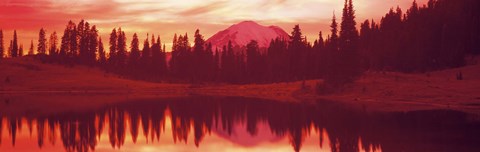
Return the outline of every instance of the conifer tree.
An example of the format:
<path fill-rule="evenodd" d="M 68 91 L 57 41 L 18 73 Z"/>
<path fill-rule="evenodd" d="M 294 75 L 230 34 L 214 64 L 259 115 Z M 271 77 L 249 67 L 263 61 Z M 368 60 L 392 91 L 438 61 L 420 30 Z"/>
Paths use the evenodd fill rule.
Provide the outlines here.
<path fill-rule="evenodd" d="M 42 28 L 41 27 L 39 34 L 39 38 L 38 42 L 37 51 L 39 54 L 45 54 L 46 52 L 46 33 L 44 29 Z"/>
<path fill-rule="evenodd" d="M 86 35 L 87 45 L 86 60 L 86 64 L 90 66 L 91 66 L 95 65 L 97 58 L 98 39 L 98 32 L 95 25 L 93 25 L 90 29 L 90 31 L 87 31 L 87 37 Z"/>
<path fill-rule="evenodd" d="M 143 48 L 141 54 L 140 62 L 143 75 L 144 74 L 150 72 L 151 60 L 151 49 L 148 37 L 149 37 L 147 33 L 147 37 L 144 41 Z"/>
<path fill-rule="evenodd" d="M 163 77 L 167 76 L 168 74 L 167 62 L 166 47 L 164 43 L 163 45 L 163 49 L 161 49 L 160 59 L 159 63 L 161 64 L 158 65 L 160 69 L 160 76 Z M 158 37 L 157 42 L 159 44 L 161 44 L 160 37 Z"/>
<path fill-rule="evenodd" d="M 18 56 L 21 57 L 24 55 L 24 51 L 23 53 L 24 49 L 23 51 L 23 45 L 21 44 L 19 48 L 19 51 Z"/>
<path fill-rule="evenodd" d="M 109 68 L 112 68 L 110 69 L 115 70 L 114 67 L 116 66 L 117 62 L 117 51 L 118 53 L 117 42 L 118 38 L 116 29 L 114 28 L 111 33 L 110 35 L 109 44 L 109 56 L 108 60 Z"/>
<path fill-rule="evenodd" d="M 99 61 L 98 61 L 100 65 L 100 66 L 104 67 L 107 62 L 106 53 L 104 49 L 103 43 L 101 37 L 99 37 L 98 43 Z"/>
<path fill-rule="evenodd" d="M 340 47 L 339 56 L 333 60 L 337 60 L 339 64 L 335 67 L 341 72 L 336 76 L 337 83 L 342 83 L 351 82 L 357 77 L 361 74 L 360 63 L 358 49 L 358 36 L 359 38 L 358 32 L 356 28 L 355 15 L 353 8 L 352 0 L 345 0 L 345 6 L 343 12 L 341 27 L 339 41 L 339 45 Z"/>
<path fill-rule="evenodd" d="M 174 37 L 172 42 L 172 46 L 171 57 L 169 63 L 169 68 L 170 74 L 175 75 L 177 74 L 177 70 L 176 72 L 177 66 L 177 60 L 178 52 L 177 47 L 178 49 L 177 44 L 178 46 L 177 39 L 177 35 L 175 32 Z"/>
<path fill-rule="evenodd" d="M 306 68 L 305 57 L 306 59 L 306 44 L 305 44 L 303 35 L 299 26 L 300 25 L 295 25 L 292 32 L 291 33 L 290 39 L 288 47 L 288 53 L 290 65 L 291 65 L 289 70 L 290 78 L 294 80 L 304 79 L 305 78 Z"/>
<path fill-rule="evenodd" d="M 78 24 L 77 31 L 77 38 L 76 38 L 78 42 L 78 49 L 79 55 L 78 53 L 78 58 L 75 59 L 79 61 L 79 62 L 83 64 L 87 64 L 88 63 L 89 45 L 89 37 L 90 27 L 89 23 L 84 21 L 85 20 L 80 20 L 82 21 Z"/>
<path fill-rule="evenodd" d="M 4 51 L 5 53 L 4 46 L 3 32 L 0 28 L 0 58 L 1 60 L 4 56 Z"/>
<path fill-rule="evenodd" d="M 74 23 L 71 21 L 70 20 L 65 29 L 62 37 L 61 40 L 59 55 L 60 57 L 60 62 L 63 62 L 69 53 L 70 51 L 70 36 L 72 32 L 71 31 L 70 25 Z"/>
<path fill-rule="evenodd" d="M 34 47 L 33 40 L 31 40 L 31 44 L 29 50 L 28 55 L 34 55 Z"/>
<path fill-rule="evenodd" d="M 140 55 L 139 42 L 138 37 L 136 33 L 134 33 L 131 43 L 130 47 L 131 49 L 128 63 L 131 69 L 133 69 L 137 68 L 140 57 Z"/>
<path fill-rule="evenodd" d="M 203 37 L 200 33 L 198 29 L 195 31 L 194 38 L 193 54 L 192 61 L 191 61 L 193 65 L 197 65 L 197 67 L 196 68 L 192 68 L 193 72 L 192 73 L 193 75 L 191 76 L 195 79 L 204 79 L 205 77 L 205 73 L 207 72 L 208 66 L 206 61 L 208 60 L 205 53 L 205 41 Z"/>
<path fill-rule="evenodd" d="M 160 36 L 157 36 L 157 39 L 152 46 L 151 50 L 152 52 L 152 61 L 151 65 L 153 72 L 153 79 L 157 80 L 165 75 L 166 66 L 166 62 L 165 55 L 162 49 L 161 45 Z"/>
<path fill-rule="evenodd" d="M 117 42 L 118 52 L 117 51 L 118 62 L 116 66 L 119 68 L 124 66 L 126 63 L 127 52 L 126 51 L 126 36 L 124 32 L 124 31 L 120 30 L 122 29 L 120 27 L 117 32 L 118 38 Z"/>
<path fill-rule="evenodd" d="M 8 49 L 8 54 L 5 56 L 10 57 L 12 57 L 12 55 L 11 55 L 13 51 L 12 52 L 13 46 L 13 40 L 10 40 L 9 46 Z"/>
<path fill-rule="evenodd" d="M 11 54 L 10 52 L 11 57 L 17 57 L 18 55 L 18 48 L 19 50 L 18 46 L 17 33 L 15 29 L 14 32 L 14 36 L 12 41 Z"/>
<path fill-rule="evenodd" d="M 78 42 L 77 38 L 79 31 L 78 32 L 76 25 L 75 27 L 75 23 L 71 22 L 69 24 L 70 35 L 69 33 L 69 40 L 68 38 L 70 45 L 68 55 L 68 57 L 72 59 L 73 58 L 78 56 Z M 71 62 L 73 61 L 68 61 Z M 69 63 L 72 64 L 74 63 Z"/>
<path fill-rule="evenodd" d="M 253 40 L 249 42 L 246 47 L 246 64 L 247 78 L 251 79 L 249 80 L 250 82 L 257 81 L 261 78 L 258 75 L 262 72 L 259 68 L 261 65 L 260 61 L 261 61 L 259 49 L 258 42 L 254 40 Z"/>
<path fill-rule="evenodd" d="M 50 44 L 49 47 L 49 55 L 52 56 L 56 56 L 57 52 L 57 46 L 58 40 L 56 32 L 55 31 L 50 35 L 49 44 Z"/>

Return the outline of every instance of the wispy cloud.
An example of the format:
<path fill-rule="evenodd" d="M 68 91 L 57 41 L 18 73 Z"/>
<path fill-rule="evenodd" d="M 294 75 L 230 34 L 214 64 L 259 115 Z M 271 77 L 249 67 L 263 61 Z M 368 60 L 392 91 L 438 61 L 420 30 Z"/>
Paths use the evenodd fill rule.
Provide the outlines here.
<path fill-rule="evenodd" d="M 184 11 L 179 12 L 178 15 L 183 16 L 192 16 L 203 15 L 207 13 L 212 12 L 218 9 L 219 8 L 226 6 L 225 4 L 227 3 L 223 2 L 211 2 L 213 3 L 209 3 L 209 4 L 196 7 L 191 8 Z"/>

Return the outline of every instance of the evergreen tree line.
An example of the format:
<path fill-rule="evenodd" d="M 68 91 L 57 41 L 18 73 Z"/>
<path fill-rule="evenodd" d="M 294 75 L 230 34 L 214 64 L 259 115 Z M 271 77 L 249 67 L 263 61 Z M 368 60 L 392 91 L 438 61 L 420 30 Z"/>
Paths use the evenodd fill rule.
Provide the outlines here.
<path fill-rule="evenodd" d="M 10 41 L 9 46 L 7 50 L 5 50 L 4 46 L 4 42 L 3 31 L 4 30 L 0 29 L 0 59 L 4 58 L 5 57 L 20 57 L 25 55 L 24 51 L 23 46 L 21 43 L 20 46 L 18 42 L 17 33 L 15 29 L 14 32 L 13 39 Z M 29 54 L 31 53 L 29 52 L 28 52 Z M 32 49 L 31 47 L 30 49 Z"/>
<path fill-rule="evenodd" d="M 299 25 L 294 26 L 289 39 L 274 38 L 268 48 L 260 48 L 257 42 L 253 40 L 245 46 L 237 47 L 230 42 L 221 48 L 212 48 L 212 44 L 206 43 L 199 30 L 194 33 L 193 47 L 189 42 L 188 34 L 174 36 L 171 57 L 168 62 L 166 50 L 159 37 L 152 35 L 146 37 L 141 50 L 138 34 L 134 34 L 128 50 L 126 34 L 119 28 L 114 28 L 110 34 L 109 45 L 109 54 L 104 50 L 102 41 L 95 27 L 82 20 L 77 26 L 70 20 L 61 39 L 60 48 L 57 49 L 57 37 L 55 32 L 51 34 L 48 46 L 44 28 L 40 30 L 37 50 L 38 54 L 44 55 L 46 61 L 70 65 L 80 64 L 100 67 L 108 71 L 132 78 L 153 81 L 167 81 L 197 83 L 202 82 L 255 83 L 281 82 L 323 78 L 327 85 L 334 87 L 353 81 L 365 70 L 384 70 L 408 72 L 421 72 L 465 65 L 465 57 L 471 54 L 476 55 L 480 53 L 480 12 L 480 2 L 475 0 L 456 1 L 452 0 L 430 0 L 427 5 L 419 7 L 415 1 L 405 14 L 400 8 L 392 9 L 377 23 L 372 20 L 367 20 L 362 23 L 358 32 L 352 0 L 346 0 L 339 25 L 334 13 L 332 20 L 330 34 L 324 39 L 321 31 L 318 38 L 311 44 L 302 33 Z M 12 58 L 22 54 L 22 47 L 17 46 L 16 31 L 9 49 Z M 0 30 L 0 43 L 3 43 L 3 35 Z M 0 47 L 2 55 L 4 49 Z"/>
<path fill-rule="evenodd" d="M 422 72 L 464 66 L 466 63 L 465 59 L 467 55 L 478 55 L 480 51 L 480 1 L 476 0 L 429 0 L 427 5 L 420 6 L 414 1 L 411 7 L 404 13 L 400 8 L 392 9 L 381 19 L 380 23 L 367 20 L 361 24 L 360 35 L 360 44 L 359 48 L 362 53 L 362 64 L 366 69 L 379 70 L 390 70 L 406 72 Z"/>

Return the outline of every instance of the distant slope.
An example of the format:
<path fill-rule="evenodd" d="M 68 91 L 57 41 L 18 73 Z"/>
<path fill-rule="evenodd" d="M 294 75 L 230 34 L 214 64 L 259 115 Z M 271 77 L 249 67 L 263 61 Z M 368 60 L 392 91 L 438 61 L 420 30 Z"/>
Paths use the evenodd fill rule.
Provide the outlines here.
<path fill-rule="evenodd" d="M 208 39 L 207 38 L 207 43 L 211 43 L 214 48 L 216 47 L 221 48 L 225 45 L 227 45 L 229 41 L 232 41 L 233 46 L 244 46 L 252 40 L 256 40 L 260 47 L 268 47 L 272 39 L 279 37 L 283 39 L 289 39 L 289 35 L 285 31 L 279 27 L 275 26 L 263 26 L 253 21 L 243 21 L 217 33 Z"/>
<path fill-rule="evenodd" d="M 82 66 L 67 67 L 62 65 L 50 64 L 45 64 L 31 57 L 22 57 L 20 58 L 9 58 L 0 60 L 0 91 L 21 91 L 25 92 L 32 91 L 53 91 L 60 92 L 65 91 L 69 92 L 90 91 L 107 91 L 105 92 L 118 91 L 145 90 L 151 90 L 165 87 L 173 90 L 178 86 L 182 86 L 184 85 L 162 84 L 124 79 L 116 75 L 107 73 L 98 68 L 93 68 Z"/>

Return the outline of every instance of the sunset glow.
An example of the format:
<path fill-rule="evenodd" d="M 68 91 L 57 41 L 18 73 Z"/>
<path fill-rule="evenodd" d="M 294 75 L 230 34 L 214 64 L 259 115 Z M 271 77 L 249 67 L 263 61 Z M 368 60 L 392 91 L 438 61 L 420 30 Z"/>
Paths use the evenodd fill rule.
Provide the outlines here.
<path fill-rule="evenodd" d="M 312 152 L 451 151 L 480 151 L 480 114 L 480 0 L 196 0 L 0 0 L 0 151 L 77 151 L 82 152 L 97 151 L 106 152 L 129 151 L 149 152 L 162 151 L 183 152 L 187 151 L 270 152 Z"/>
<path fill-rule="evenodd" d="M 122 27 L 130 41 L 133 33 L 138 33 L 141 39 L 145 38 L 147 33 L 159 35 L 167 46 L 169 52 L 174 33 L 187 33 L 192 34 L 196 29 L 200 29 L 203 34 L 207 38 L 233 24 L 246 20 L 252 20 L 264 25 L 277 25 L 289 33 L 295 24 L 300 24 L 305 35 L 312 41 L 318 37 L 318 32 L 322 31 L 328 35 L 330 20 L 334 11 L 340 17 L 344 2 L 340 0 L 304 0 L 300 1 L 290 0 L 253 0 L 249 1 L 237 0 L 216 0 L 194 1 L 183 0 L 167 1 L 145 0 L 78 0 L 74 1 L 64 0 L 8 0 L 0 2 L 0 27 L 4 32 L 5 42 L 9 42 L 12 37 L 14 28 L 18 32 L 20 44 L 26 46 L 30 45 L 30 41 L 37 43 L 39 29 L 43 27 L 47 30 L 47 35 L 54 31 L 61 35 L 66 24 L 70 20 L 78 23 L 82 18 L 97 26 L 102 39 L 107 39 L 110 31 L 116 27 Z M 357 17 L 357 23 L 366 19 L 379 20 L 390 8 L 398 6 L 405 10 L 411 5 L 412 0 L 354 0 Z M 425 4 L 427 0 L 418 0 L 419 5 Z"/>

